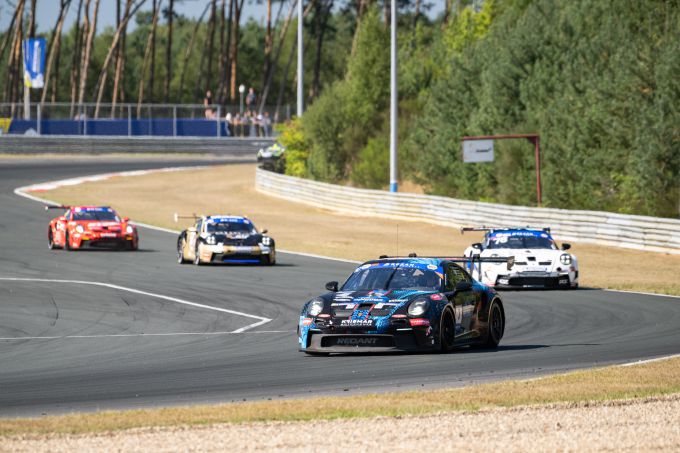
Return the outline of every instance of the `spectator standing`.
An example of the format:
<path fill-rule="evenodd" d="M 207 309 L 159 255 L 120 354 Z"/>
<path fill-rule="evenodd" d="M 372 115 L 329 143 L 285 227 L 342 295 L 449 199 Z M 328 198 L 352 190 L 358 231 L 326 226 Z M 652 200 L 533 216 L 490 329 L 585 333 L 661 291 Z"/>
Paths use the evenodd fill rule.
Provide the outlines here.
<path fill-rule="evenodd" d="M 227 112 L 226 116 L 225 117 L 226 127 L 228 136 L 232 137 L 234 136 L 233 121 L 232 115 L 231 112 Z"/>
<path fill-rule="evenodd" d="M 246 102 L 247 110 L 251 112 L 255 110 L 256 106 L 257 99 L 257 95 L 256 95 L 253 87 L 250 87 L 248 93 L 246 97 Z"/>
<path fill-rule="evenodd" d="M 271 128 L 272 124 L 271 119 L 268 112 L 266 110 L 264 113 L 263 120 L 263 124 L 264 136 L 266 137 L 270 137 L 271 135 Z"/>
<path fill-rule="evenodd" d="M 206 93 L 203 104 L 204 104 L 205 110 L 205 118 L 208 119 L 214 119 L 214 112 L 211 107 L 212 103 L 212 95 L 210 90 L 207 90 Z"/>

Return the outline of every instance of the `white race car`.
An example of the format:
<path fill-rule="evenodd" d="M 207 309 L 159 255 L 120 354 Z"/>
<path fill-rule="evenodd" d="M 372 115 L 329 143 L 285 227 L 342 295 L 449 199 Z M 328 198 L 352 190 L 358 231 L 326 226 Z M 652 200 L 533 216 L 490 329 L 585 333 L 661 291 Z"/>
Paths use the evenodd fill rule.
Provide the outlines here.
<path fill-rule="evenodd" d="M 577 288 L 579 275 L 577 258 L 567 251 L 571 246 L 565 242 L 559 248 L 550 234 L 550 228 L 511 227 L 475 227 L 461 229 L 461 233 L 468 231 L 486 231 L 483 242 L 473 244 L 465 250 L 465 256 L 470 257 L 477 255 L 484 258 L 493 257 L 501 258 L 514 256 L 514 265 L 510 271 L 503 264 L 486 264 L 481 269 L 479 264 L 471 265 L 470 271 L 473 277 L 489 286 L 501 289 L 548 288 L 560 289 Z"/>

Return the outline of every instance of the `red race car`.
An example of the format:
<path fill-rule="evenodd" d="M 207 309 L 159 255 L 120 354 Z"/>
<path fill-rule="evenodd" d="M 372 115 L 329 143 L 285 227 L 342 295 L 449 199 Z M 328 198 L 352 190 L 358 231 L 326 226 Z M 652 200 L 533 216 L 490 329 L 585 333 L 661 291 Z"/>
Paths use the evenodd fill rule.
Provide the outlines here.
<path fill-rule="evenodd" d="M 137 228 L 129 223 L 129 218 L 125 217 L 121 218 L 112 208 L 97 206 L 46 206 L 45 209 L 66 209 L 64 214 L 50 221 L 47 233 L 48 245 L 49 249 L 63 248 L 67 250 L 82 249 L 110 248 L 134 250 L 138 250 L 138 237 Z"/>

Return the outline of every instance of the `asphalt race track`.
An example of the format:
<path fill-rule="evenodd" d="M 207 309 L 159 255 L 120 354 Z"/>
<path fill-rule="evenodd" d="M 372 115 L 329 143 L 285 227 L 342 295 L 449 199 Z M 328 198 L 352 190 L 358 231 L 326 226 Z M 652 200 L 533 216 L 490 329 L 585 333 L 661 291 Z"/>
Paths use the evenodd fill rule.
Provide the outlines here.
<path fill-rule="evenodd" d="M 140 252 L 72 252 L 48 250 L 45 237 L 47 224 L 54 212 L 45 212 L 39 203 L 12 194 L 15 187 L 81 175 L 172 165 L 168 162 L 128 161 L 0 161 L 0 416 L 31 416 L 79 411 L 235 401 L 460 385 L 646 359 L 680 353 L 680 299 L 586 289 L 570 292 L 504 292 L 507 317 L 506 335 L 497 351 L 461 351 L 446 355 L 432 354 L 310 357 L 297 351 L 295 328 L 301 304 L 321 291 L 328 280 L 343 280 L 355 266 L 350 263 L 280 253 L 276 267 L 233 266 L 199 267 L 175 263 L 175 235 L 140 228 Z M 185 160 L 175 165 L 197 165 Z"/>

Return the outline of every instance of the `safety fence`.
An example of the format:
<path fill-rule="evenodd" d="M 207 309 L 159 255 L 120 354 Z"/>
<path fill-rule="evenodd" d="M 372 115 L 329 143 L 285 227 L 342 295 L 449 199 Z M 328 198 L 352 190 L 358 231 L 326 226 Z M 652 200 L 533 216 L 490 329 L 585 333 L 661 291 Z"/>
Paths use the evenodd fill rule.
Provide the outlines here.
<path fill-rule="evenodd" d="M 290 107 L 286 105 L 282 107 L 268 106 L 259 111 L 244 112 L 243 106 L 230 106 L 191 104 L 85 104 L 56 103 L 32 104 L 26 110 L 23 104 L 11 103 L 0 103 L 0 134 L 25 135 L 129 136 L 202 137 L 265 137 L 273 135 L 273 125 L 290 119 Z"/>
<path fill-rule="evenodd" d="M 521 226 L 550 227 L 554 235 L 560 239 L 643 250 L 680 254 L 680 220 L 620 214 L 597 211 L 584 211 L 526 207 L 477 202 L 435 196 L 353 188 L 292 177 L 258 169 L 256 175 L 256 189 L 266 194 L 327 209 L 350 213 L 354 215 L 361 214 L 415 221 L 424 221 L 441 225 L 454 227 L 478 225 L 497 226 Z"/>

